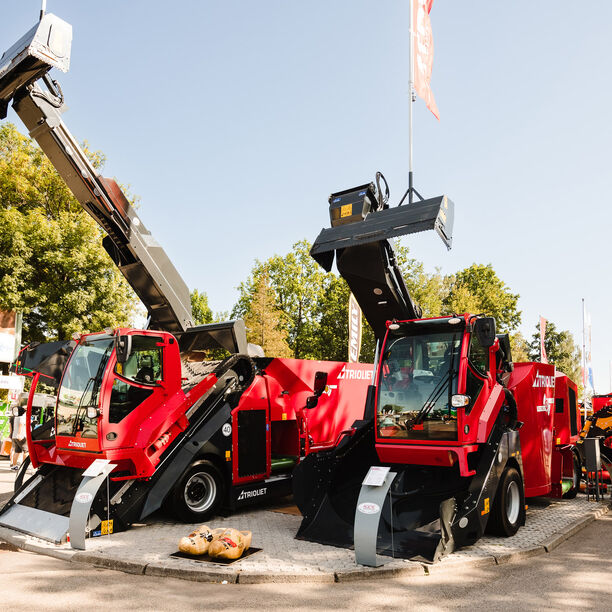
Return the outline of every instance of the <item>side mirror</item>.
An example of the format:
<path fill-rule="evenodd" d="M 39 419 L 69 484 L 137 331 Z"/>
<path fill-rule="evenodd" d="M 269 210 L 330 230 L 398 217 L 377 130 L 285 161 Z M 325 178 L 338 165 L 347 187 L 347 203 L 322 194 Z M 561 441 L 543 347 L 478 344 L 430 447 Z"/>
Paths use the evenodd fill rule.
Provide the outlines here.
<path fill-rule="evenodd" d="M 311 409 L 317 406 L 318 402 L 318 396 L 309 396 L 306 401 L 306 407 L 307 409 Z"/>
<path fill-rule="evenodd" d="M 494 344 L 496 337 L 496 325 L 494 317 L 483 317 L 476 319 L 474 326 L 474 331 L 481 345 L 485 348 L 489 348 Z"/>
<path fill-rule="evenodd" d="M 127 361 L 131 353 L 132 347 L 132 336 L 126 335 L 116 337 L 115 342 L 115 346 L 116 352 L 117 362 L 123 364 Z"/>
<path fill-rule="evenodd" d="M 327 383 L 328 376 L 327 372 L 317 371 L 315 375 L 314 385 L 313 387 L 314 393 L 317 398 L 320 397 L 325 390 Z"/>
<path fill-rule="evenodd" d="M 87 409 L 86 414 L 88 419 L 94 419 L 98 417 L 99 416 L 99 412 L 97 407 L 93 406 L 88 406 Z"/>

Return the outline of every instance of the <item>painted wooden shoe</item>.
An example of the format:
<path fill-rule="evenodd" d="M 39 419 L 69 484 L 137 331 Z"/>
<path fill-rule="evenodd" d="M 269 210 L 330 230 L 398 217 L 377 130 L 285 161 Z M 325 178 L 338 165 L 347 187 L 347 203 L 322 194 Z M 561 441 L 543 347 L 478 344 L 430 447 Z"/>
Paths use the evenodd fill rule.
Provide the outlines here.
<path fill-rule="evenodd" d="M 218 529 L 212 530 L 207 525 L 203 525 L 185 537 L 181 538 L 178 545 L 180 551 L 186 553 L 194 555 L 203 555 L 208 552 L 210 543 L 224 531 L 223 529 Z"/>
<path fill-rule="evenodd" d="M 208 554 L 211 558 L 230 559 L 238 559 L 250 547 L 252 538 L 252 532 L 248 531 L 239 531 L 235 529 L 229 528 L 224 530 L 222 534 L 209 544 Z"/>

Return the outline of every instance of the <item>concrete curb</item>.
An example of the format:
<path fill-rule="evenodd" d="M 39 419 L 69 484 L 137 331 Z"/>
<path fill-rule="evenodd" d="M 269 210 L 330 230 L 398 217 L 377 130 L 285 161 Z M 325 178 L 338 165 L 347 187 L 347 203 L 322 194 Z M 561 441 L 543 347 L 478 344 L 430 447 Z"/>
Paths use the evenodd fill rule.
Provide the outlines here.
<path fill-rule="evenodd" d="M 72 554 L 70 561 L 77 563 L 81 563 L 103 568 L 120 571 L 127 573 L 141 575 L 145 573 L 146 563 L 141 562 L 129 561 L 112 557 L 104 556 L 100 554 L 83 552 L 76 552 Z"/>
<path fill-rule="evenodd" d="M 172 565 L 162 562 L 154 562 L 147 564 L 144 568 L 144 574 L 148 576 L 177 578 L 185 580 L 200 582 L 229 583 L 235 583 L 239 580 L 237 572 L 225 571 L 218 572 L 192 568 L 188 568 L 183 565 Z"/>
<path fill-rule="evenodd" d="M 417 576 L 422 576 L 426 574 L 425 567 L 419 563 L 413 563 L 412 565 L 408 565 L 401 567 L 387 567 L 383 566 L 379 568 L 360 567 L 350 570 L 335 572 L 335 578 L 336 582 L 350 582 L 358 580 L 366 580 L 372 578 L 392 578 L 419 575 Z"/>
<path fill-rule="evenodd" d="M 542 544 L 548 553 L 549 553 L 556 548 L 562 543 L 583 529 L 589 524 L 598 518 L 607 514 L 610 510 L 610 506 L 598 508 L 589 513 L 576 523 L 553 535 L 546 539 Z"/>
<path fill-rule="evenodd" d="M 24 551 L 40 554 L 66 561 L 71 561 L 76 551 L 50 548 L 45 546 L 39 545 L 32 543 L 26 542 L 19 546 Z"/>
<path fill-rule="evenodd" d="M 178 578 L 184 580 L 202 582 L 249 584 L 274 583 L 320 583 L 347 582 L 377 578 L 387 579 L 410 576 L 439 575 L 462 568 L 473 568 L 519 562 L 533 556 L 549 553 L 598 518 L 609 513 L 612 508 L 612 503 L 606 506 L 599 506 L 581 517 L 575 522 L 549 537 L 538 545 L 505 553 L 495 553 L 482 556 L 449 558 L 437 564 L 429 565 L 414 562 L 392 567 L 384 566 L 378 568 L 358 567 L 343 571 L 278 573 L 226 568 L 221 566 L 209 568 L 196 567 L 189 562 L 164 561 L 144 562 L 121 559 L 101 553 L 55 548 L 43 543 L 28 542 L 26 535 L 4 528 L 0 528 L 0 550 L 21 550 L 41 554 L 62 560 L 138 575 Z"/>
<path fill-rule="evenodd" d="M 523 549 L 509 553 L 505 553 L 494 556 L 495 560 L 498 565 L 519 561 L 534 556 L 545 553 L 546 549 L 542 544 L 525 549 Z"/>
<path fill-rule="evenodd" d="M 237 582 L 241 584 L 283 583 L 333 583 L 336 581 L 334 572 L 323 572 L 317 573 L 313 572 L 295 573 L 261 573 L 249 571 L 240 571 L 237 575 Z"/>
<path fill-rule="evenodd" d="M 423 564 L 424 569 L 427 574 L 434 574 L 443 573 L 448 570 L 454 570 L 458 568 L 473 568 L 496 565 L 497 563 L 496 559 L 494 555 L 487 555 L 487 556 L 468 558 L 461 558 L 451 559 L 447 561 L 442 561 L 436 564 Z"/>

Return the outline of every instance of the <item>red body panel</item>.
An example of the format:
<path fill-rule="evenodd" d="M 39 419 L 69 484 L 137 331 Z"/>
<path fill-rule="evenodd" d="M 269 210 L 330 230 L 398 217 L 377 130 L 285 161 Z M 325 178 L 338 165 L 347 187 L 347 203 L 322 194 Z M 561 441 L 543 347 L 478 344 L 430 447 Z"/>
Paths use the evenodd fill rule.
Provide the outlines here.
<path fill-rule="evenodd" d="M 233 448 L 234 462 L 232 466 L 234 484 L 254 481 L 270 476 L 270 457 L 275 456 L 286 456 L 298 458 L 302 455 L 333 446 L 342 432 L 350 427 L 353 422 L 363 417 L 367 388 L 371 383 L 373 366 L 367 364 L 288 359 L 279 359 L 271 361 L 265 368 L 265 376 L 257 376 L 251 387 L 242 395 L 238 407 L 233 410 Z M 243 477 L 239 477 L 237 414 L 245 410 L 260 410 L 264 408 L 267 412 L 267 472 Z M 317 406 L 311 409 L 305 409 L 306 399 L 313 394 L 312 385 L 317 371 L 326 372 L 328 376 L 326 389 L 318 400 Z"/>
<path fill-rule="evenodd" d="M 612 405 L 612 393 L 605 395 L 593 395 L 592 400 L 592 409 L 594 413 L 603 408 L 609 405 Z"/>
<path fill-rule="evenodd" d="M 524 423 L 519 431 L 524 470 L 525 497 L 529 497 L 548 494 L 551 490 L 552 484 L 553 423 L 554 411 L 555 369 L 553 365 L 540 363 L 516 363 L 507 386 L 514 392 L 518 408 L 518 419 Z"/>

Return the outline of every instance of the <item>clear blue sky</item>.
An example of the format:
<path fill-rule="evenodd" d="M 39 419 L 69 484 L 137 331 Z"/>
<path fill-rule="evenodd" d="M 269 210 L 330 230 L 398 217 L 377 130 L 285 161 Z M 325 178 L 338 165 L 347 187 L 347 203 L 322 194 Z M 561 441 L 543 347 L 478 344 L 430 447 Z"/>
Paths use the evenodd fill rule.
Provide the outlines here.
<path fill-rule="evenodd" d="M 312 240 L 327 222 L 328 193 L 370 180 L 379 168 L 388 178 L 395 203 L 407 184 L 408 56 L 408 0 L 206 0 L 177 2 L 48 0 L 48 9 L 73 24 L 74 32 L 71 71 L 60 78 L 69 107 L 64 119 L 75 136 L 107 154 L 106 173 L 128 184 L 142 199 L 141 216 L 172 259 L 189 286 L 207 292 L 213 310 L 229 310 L 237 298 L 236 286 L 247 277 L 254 260 L 285 252 L 302 237 Z M 566 0 L 518 0 L 511 2 L 435 0 L 431 16 L 434 30 L 435 58 L 432 84 L 442 118 L 439 124 L 419 100 L 415 110 L 415 166 L 417 187 L 428 197 L 446 192 L 456 203 L 455 247 L 448 253 L 433 232 L 406 241 L 428 268 L 452 272 L 476 262 L 491 263 L 510 288 L 520 294 L 524 334 L 531 335 L 540 314 L 581 340 L 581 297 L 585 298 L 592 317 L 596 391 L 609 392 L 612 329 L 608 321 L 612 295 L 609 279 L 612 118 L 611 51 L 612 2 L 601 0 L 585 3 Z M 40 0 L 1 3 L 0 46 L 7 48 L 37 20 Z M 9 118 L 23 129 L 12 110 Z"/>

